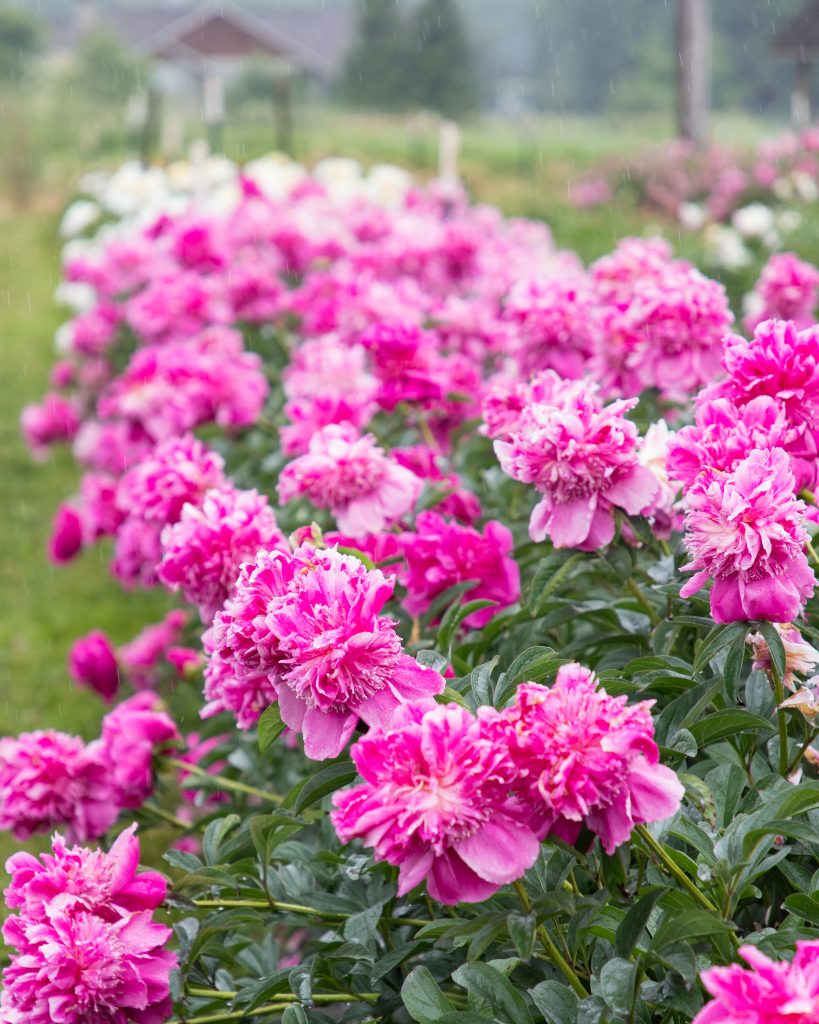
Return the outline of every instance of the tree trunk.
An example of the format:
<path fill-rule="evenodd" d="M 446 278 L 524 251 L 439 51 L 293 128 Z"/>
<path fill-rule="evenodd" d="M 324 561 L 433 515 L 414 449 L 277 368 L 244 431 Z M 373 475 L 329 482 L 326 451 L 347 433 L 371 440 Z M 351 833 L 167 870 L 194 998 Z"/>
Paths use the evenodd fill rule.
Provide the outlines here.
<path fill-rule="evenodd" d="M 708 116 L 710 103 L 711 57 L 711 30 L 709 0 L 678 0 L 678 53 L 679 65 L 678 88 L 678 123 L 680 136 L 700 145 L 706 141 Z"/>

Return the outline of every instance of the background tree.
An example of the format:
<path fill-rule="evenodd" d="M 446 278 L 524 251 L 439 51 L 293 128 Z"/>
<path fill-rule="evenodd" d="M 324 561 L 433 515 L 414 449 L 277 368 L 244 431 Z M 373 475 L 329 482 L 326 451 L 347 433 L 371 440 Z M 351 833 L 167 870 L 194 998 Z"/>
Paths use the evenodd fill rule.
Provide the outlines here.
<path fill-rule="evenodd" d="M 408 29 L 413 51 L 413 71 L 410 86 L 410 94 L 415 104 L 425 109 L 434 110 L 448 117 L 459 117 L 475 109 L 477 102 L 477 92 L 474 74 L 472 53 L 461 12 L 455 0 L 424 0 L 412 16 Z"/>
<path fill-rule="evenodd" d="M 3 5 L 0 8 L 0 82 L 11 83 L 18 82 L 25 77 L 35 56 L 39 53 L 43 44 L 43 27 L 41 22 L 26 12 Z"/>
<path fill-rule="evenodd" d="M 396 0 L 360 0 L 357 40 L 347 56 L 341 83 L 341 93 L 346 100 L 355 105 L 385 109 L 399 109 L 408 105 L 409 59 L 405 29 Z"/>

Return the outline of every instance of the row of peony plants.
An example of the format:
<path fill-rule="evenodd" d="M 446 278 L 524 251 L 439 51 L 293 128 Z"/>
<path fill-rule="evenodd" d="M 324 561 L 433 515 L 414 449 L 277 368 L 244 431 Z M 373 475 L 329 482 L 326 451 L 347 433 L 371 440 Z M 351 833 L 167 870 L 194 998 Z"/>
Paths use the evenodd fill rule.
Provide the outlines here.
<path fill-rule="evenodd" d="M 418 189 L 400 169 L 326 160 L 311 173 L 273 156 L 238 168 L 221 159 L 88 178 L 88 196 L 67 210 L 62 299 L 76 311 L 60 331 L 51 392 L 23 412 L 22 431 L 37 458 L 68 442 L 83 472 L 78 491 L 58 509 L 48 550 L 61 563 L 102 542 L 123 587 L 164 587 L 184 605 L 118 648 L 96 629 L 73 645 L 67 675 L 114 706 L 92 743 L 51 729 L 0 740 L 0 825 L 21 839 L 57 829 L 51 855 L 11 857 L 0 1021 L 25 1024 L 213 1024 L 230 1020 L 471 1022 L 801 1024 L 819 1020 L 819 805 L 814 613 L 819 330 L 811 324 L 819 272 L 790 253 L 774 257 L 756 288 L 758 303 L 738 335 L 724 290 L 657 239 L 628 239 L 590 267 L 555 245 L 545 224 L 506 218 L 442 182 Z M 167 875 L 137 869 L 140 834 L 164 852 Z"/>

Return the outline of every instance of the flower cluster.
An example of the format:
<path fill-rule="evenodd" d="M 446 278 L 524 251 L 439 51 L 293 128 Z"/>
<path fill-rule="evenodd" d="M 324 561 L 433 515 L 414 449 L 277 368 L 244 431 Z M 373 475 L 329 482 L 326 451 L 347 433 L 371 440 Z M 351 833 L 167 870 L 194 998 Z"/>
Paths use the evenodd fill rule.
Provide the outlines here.
<path fill-rule="evenodd" d="M 153 789 L 153 754 L 179 738 L 176 727 L 154 694 L 146 692 L 125 700 L 104 718 L 100 738 L 86 745 L 79 737 L 51 730 L 24 733 L 15 738 L 0 738 L 0 829 L 11 831 L 15 838 L 23 840 L 59 826 L 66 826 L 69 836 L 78 841 L 99 838 L 114 823 L 121 809 L 140 806 Z"/>
<path fill-rule="evenodd" d="M 152 871 L 138 873 L 139 847 L 134 825 L 119 836 L 109 852 L 67 846 L 60 837 L 54 836 L 52 852 L 38 858 L 26 853 L 15 854 L 6 865 L 11 881 L 5 895 L 8 907 L 16 912 L 3 925 L 3 939 L 14 952 L 3 974 L 3 991 L 0 997 L 0 1019 L 6 1024 L 88 1024 L 158 1024 L 168 1018 L 172 1008 L 169 977 L 176 964 L 176 955 L 164 948 L 172 931 L 152 918 L 167 894 L 164 877 Z"/>
<path fill-rule="evenodd" d="M 583 824 L 598 835 L 608 854 L 629 838 L 635 825 L 672 817 L 678 809 L 684 791 L 673 771 L 659 764 L 648 702 L 627 707 L 625 698 L 608 697 L 589 670 L 575 664 L 562 666 L 552 688 L 527 683 L 519 688 L 514 705 L 502 712 L 482 707 L 476 716 L 458 705 L 419 701 L 400 707 L 388 725 L 376 727 L 354 745 L 351 754 L 363 782 L 335 796 L 334 826 L 343 843 L 359 837 L 379 858 L 399 867 L 399 895 L 426 881 L 429 894 L 443 903 L 476 902 L 487 898 L 500 886 L 520 878 L 536 859 L 540 839 L 551 833 L 573 843 Z"/>

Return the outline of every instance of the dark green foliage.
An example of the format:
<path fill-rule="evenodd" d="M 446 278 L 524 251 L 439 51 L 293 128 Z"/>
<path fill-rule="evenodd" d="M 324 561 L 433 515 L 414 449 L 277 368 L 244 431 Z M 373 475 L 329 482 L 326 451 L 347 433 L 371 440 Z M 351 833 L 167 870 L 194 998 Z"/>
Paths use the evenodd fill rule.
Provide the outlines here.
<path fill-rule="evenodd" d="M 41 21 L 26 12 L 3 4 L 0 8 L 0 82 L 13 83 L 20 82 L 26 75 L 33 59 L 41 50 L 43 42 L 43 26 Z"/>

